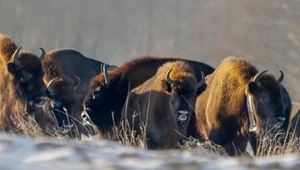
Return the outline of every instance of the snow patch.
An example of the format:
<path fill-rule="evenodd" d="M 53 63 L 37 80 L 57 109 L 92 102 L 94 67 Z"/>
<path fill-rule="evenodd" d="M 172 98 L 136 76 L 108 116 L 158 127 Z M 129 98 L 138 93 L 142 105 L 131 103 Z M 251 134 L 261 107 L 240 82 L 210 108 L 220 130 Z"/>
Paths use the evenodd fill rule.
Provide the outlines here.
<path fill-rule="evenodd" d="M 85 139 L 84 141 L 64 140 L 59 140 L 44 138 L 33 139 L 19 136 L 10 136 L 6 134 L 0 133 L 0 169 L 19 170 L 41 170 L 61 169 L 68 170 L 111 169 L 127 169 L 134 170 L 155 169 L 166 170 L 189 169 L 198 169 L 211 170 L 226 169 L 237 170 L 260 169 L 300 169 L 300 156 L 297 154 L 283 156 L 269 157 L 256 159 L 252 161 L 248 159 L 238 158 L 231 158 L 218 156 L 205 152 L 194 152 L 173 150 L 163 151 L 148 151 L 125 146 L 118 143 L 101 140 L 95 140 Z"/>

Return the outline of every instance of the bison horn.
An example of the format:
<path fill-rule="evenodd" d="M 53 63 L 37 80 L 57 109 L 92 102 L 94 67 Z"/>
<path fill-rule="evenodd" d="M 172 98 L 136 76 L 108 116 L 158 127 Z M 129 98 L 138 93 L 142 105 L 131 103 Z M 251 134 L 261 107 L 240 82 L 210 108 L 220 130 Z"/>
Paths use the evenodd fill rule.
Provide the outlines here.
<path fill-rule="evenodd" d="M 263 74 L 267 72 L 269 70 L 265 70 L 260 72 L 254 77 L 254 79 L 253 80 L 257 86 L 260 86 L 261 84 L 259 81 Z"/>
<path fill-rule="evenodd" d="M 284 74 L 283 71 L 279 70 L 280 74 L 281 72 L 280 78 L 277 80 L 280 84 L 282 82 L 284 78 Z"/>
<path fill-rule="evenodd" d="M 13 61 L 16 65 L 20 65 L 21 63 L 19 57 L 19 53 L 22 47 L 23 46 L 19 46 L 16 50 L 13 55 Z"/>
<path fill-rule="evenodd" d="M 201 70 L 201 81 L 197 83 L 197 88 L 200 88 L 205 82 L 205 75 Z"/>
<path fill-rule="evenodd" d="M 171 68 L 167 73 L 166 75 L 166 79 L 167 81 L 170 85 L 174 83 L 174 81 L 170 78 L 170 74 L 172 70 Z"/>
<path fill-rule="evenodd" d="M 80 77 L 73 75 L 71 76 L 72 78 L 75 82 L 75 86 L 73 87 L 74 91 L 80 86 L 81 82 L 81 81 Z"/>
<path fill-rule="evenodd" d="M 51 95 L 54 95 L 55 93 L 54 89 L 53 88 L 53 84 L 60 78 L 58 77 L 57 77 L 53 79 L 48 83 L 47 88 Z"/>
<path fill-rule="evenodd" d="M 102 71 L 104 75 L 105 81 L 105 85 L 108 86 L 109 86 L 110 82 L 110 79 L 108 73 L 106 69 L 106 64 L 103 64 L 102 67 Z"/>
<path fill-rule="evenodd" d="M 39 47 L 39 48 L 42 52 L 39 58 L 40 58 L 41 62 L 43 60 L 46 54 L 45 50 L 43 48 Z"/>

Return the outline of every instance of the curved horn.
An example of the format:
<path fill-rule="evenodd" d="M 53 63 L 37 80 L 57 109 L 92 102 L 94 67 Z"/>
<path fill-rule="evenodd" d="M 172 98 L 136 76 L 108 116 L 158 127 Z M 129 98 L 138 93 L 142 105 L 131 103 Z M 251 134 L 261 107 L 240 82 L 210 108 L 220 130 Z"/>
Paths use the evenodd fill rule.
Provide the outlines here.
<path fill-rule="evenodd" d="M 60 78 L 58 77 L 57 77 L 53 79 L 48 83 L 47 88 L 51 95 L 54 95 L 55 93 L 54 89 L 52 87 L 55 82 Z"/>
<path fill-rule="evenodd" d="M 16 65 L 20 65 L 21 64 L 20 61 L 19 57 L 19 53 L 22 47 L 23 46 L 19 46 L 15 51 L 13 55 L 13 61 Z"/>
<path fill-rule="evenodd" d="M 75 82 L 75 86 L 73 87 L 74 91 L 80 86 L 81 82 L 81 81 L 80 77 L 73 75 L 71 76 L 72 78 Z"/>
<path fill-rule="evenodd" d="M 279 70 L 280 74 L 281 72 L 280 78 L 276 81 L 280 83 L 282 82 L 284 78 L 284 74 L 282 70 Z"/>
<path fill-rule="evenodd" d="M 197 88 L 200 88 L 205 82 L 205 75 L 201 70 L 201 81 L 197 83 Z"/>
<path fill-rule="evenodd" d="M 42 52 L 39 58 L 40 58 L 41 62 L 43 60 L 46 54 L 45 50 L 41 47 L 39 47 L 39 48 Z"/>
<path fill-rule="evenodd" d="M 174 83 L 174 82 L 170 77 L 170 72 L 173 70 L 171 69 L 167 72 L 166 77 L 167 82 L 170 84 L 170 85 Z"/>
<path fill-rule="evenodd" d="M 269 70 L 265 70 L 260 72 L 254 77 L 254 79 L 253 80 L 257 86 L 260 86 L 261 84 L 259 81 L 263 74 L 267 72 Z"/>
<path fill-rule="evenodd" d="M 104 75 L 105 81 L 105 85 L 108 86 L 109 86 L 110 82 L 110 79 L 108 73 L 106 69 L 106 64 L 103 64 L 102 67 L 102 71 Z"/>

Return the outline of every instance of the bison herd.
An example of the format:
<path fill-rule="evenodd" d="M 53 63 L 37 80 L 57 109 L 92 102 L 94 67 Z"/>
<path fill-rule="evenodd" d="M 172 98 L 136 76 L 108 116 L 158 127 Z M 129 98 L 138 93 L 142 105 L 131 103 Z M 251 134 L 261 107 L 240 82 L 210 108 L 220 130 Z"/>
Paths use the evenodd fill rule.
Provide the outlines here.
<path fill-rule="evenodd" d="M 258 141 L 263 138 L 269 140 L 276 138 L 282 143 L 300 136 L 298 121 L 300 113 L 300 104 L 291 102 L 288 92 L 281 83 L 284 79 L 284 74 L 280 69 L 277 76 L 272 75 L 266 70 L 260 71 L 252 64 L 244 58 L 232 57 L 226 57 L 216 69 L 202 62 L 173 57 L 143 56 L 130 60 L 119 66 L 109 65 L 99 61 L 86 57 L 76 50 L 70 49 L 58 49 L 46 52 L 42 47 L 40 57 L 17 46 L 8 36 L 0 34 L 0 61 L 1 65 L 0 98 L 0 130 L 11 133 L 26 134 L 31 123 L 35 122 L 34 128 L 38 128 L 43 135 L 55 136 L 59 134 L 73 138 L 80 139 L 82 134 L 89 136 L 97 135 L 102 138 L 109 140 L 117 140 L 122 132 L 128 130 L 128 138 L 135 139 L 142 136 L 145 138 L 145 147 L 149 149 L 176 149 L 190 137 L 196 138 L 201 142 L 208 141 L 222 146 L 230 156 L 240 155 L 246 152 L 247 144 L 249 141 L 255 154 L 258 150 Z M 285 138 L 278 138 L 278 134 L 282 134 Z"/>

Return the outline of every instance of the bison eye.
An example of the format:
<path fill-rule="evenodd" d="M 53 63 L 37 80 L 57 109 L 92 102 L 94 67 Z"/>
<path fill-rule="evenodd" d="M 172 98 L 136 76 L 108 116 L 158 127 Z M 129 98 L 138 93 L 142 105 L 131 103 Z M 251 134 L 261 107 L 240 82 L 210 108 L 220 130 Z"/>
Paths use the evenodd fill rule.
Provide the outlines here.
<path fill-rule="evenodd" d="M 99 92 L 101 90 L 101 86 L 99 86 L 93 91 L 95 92 Z"/>
<path fill-rule="evenodd" d="M 99 94 L 101 90 L 101 86 L 97 87 L 93 92 L 92 95 L 92 99 L 95 99 L 99 97 Z"/>
<path fill-rule="evenodd" d="M 45 103 L 48 98 L 44 96 L 40 96 L 42 97 L 37 97 L 35 101 L 35 105 L 38 107 L 42 107 L 44 103 Z"/>
<path fill-rule="evenodd" d="M 93 91 L 92 98 L 93 100 L 99 98 L 100 94 L 100 92 L 99 91 L 95 91 L 94 93 Z"/>
<path fill-rule="evenodd" d="M 91 112 L 93 110 L 89 107 L 86 107 L 84 110 L 87 112 Z"/>
<path fill-rule="evenodd" d="M 20 77 L 21 82 L 25 82 L 30 80 L 33 76 L 32 74 L 27 72 L 28 71 L 21 71 L 21 79 Z"/>
<path fill-rule="evenodd" d="M 263 101 L 268 101 L 269 100 L 269 96 L 267 95 L 262 95 L 261 97 L 260 95 L 260 100 Z"/>

